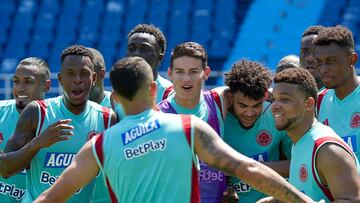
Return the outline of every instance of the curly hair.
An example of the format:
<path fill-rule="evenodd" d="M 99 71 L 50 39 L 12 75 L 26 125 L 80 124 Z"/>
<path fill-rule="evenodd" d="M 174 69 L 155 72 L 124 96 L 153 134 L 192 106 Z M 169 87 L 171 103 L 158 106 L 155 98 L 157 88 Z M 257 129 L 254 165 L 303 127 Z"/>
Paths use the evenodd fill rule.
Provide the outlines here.
<path fill-rule="evenodd" d="M 185 42 L 183 43 L 178 45 L 173 49 L 171 53 L 170 66 L 171 70 L 173 67 L 173 61 L 177 58 L 184 56 L 187 56 L 199 59 L 202 61 L 203 70 L 207 66 L 208 60 L 208 55 L 204 47 L 201 45 L 195 42 Z"/>
<path fill-rule="evenodd" d="M 63 62 L 64 58 L 69 55 L 87 56 L 90 58 L 92 65 L 94 61 L 94 59 L 93 55 L 91 51 L 85 47 L 81 45 L 72 45 L 64 49 L 61 55 L 61 62 Z"/>
<path fill-rule="evenodd" d="M 139 24 L 130 31 L 128 35 L 128 41 L 132 35 L 136 33 L 147 33 L 154 36 L 158 45 L 159 46 L 161 50 L 161 54 L 165 55 L 164 54 L 166 50 L 166 46 L 167 42 L 165 37 L 161 30 L 153 25 L 145 24 Z"/>
<path fill-rule="evenodd" d="M 316 25 L 308 27 L 304 32 L 303 32 L 301 37 L 303 38 L 304 37 L 310 35 L 318 35 L 319 32 L 325 28 L 326 28 L 326 27 L 319 25 Z"/>
<path fill-rule="evenodd" d="M 350 49 L 352 52 L 354 49 L 354 42 L 353 35 L 351 31 L 345 27 L 340 25 L 335 26 L 337 27 L 328 27 L 320 31 L 318 35 L 314 40 L 313 42 L 315 46 L 329 45 L 333 42 L 337 44 L 339 46 L 343 48 Z"/>
<path fill-rule="evenodd" d="M 270 71 L 266 67 L 259 63 L 253 61 L 245 60 L 241 60 L 236 62 L 232 65 L 232 69 L 228 72 L 224 74 L 225 76 L 225 83 L 229 88 L 231 93 L 234 93 L 238 91 L 242 92 L 246 96 L 254 100 L 258 100 L 264 97 L 270 86 L 272 81 Z"/>
<path fill-rule="evenodd" d="M 318 92 L 317 85 L 314 78 L 309 71 L 303 68 L 290 68 L 275 74 L 274 83 L 287 83 L 295 85 L 304 93 L 306 97 L 313 97 L 317 102 L 317 94 Z"/>
<path fill-rule="evenodd" d="M 112 67 L 110 74 L 110 80 L 113 88 L 116 93 L 124 97 L 129 100 L 133 99 L 144 82 L 148 78 L 153 76 L 152 74 L 150 65 L 141 57 L 133 56 L 135 57 L 126 57 L 117 61 Z"/>

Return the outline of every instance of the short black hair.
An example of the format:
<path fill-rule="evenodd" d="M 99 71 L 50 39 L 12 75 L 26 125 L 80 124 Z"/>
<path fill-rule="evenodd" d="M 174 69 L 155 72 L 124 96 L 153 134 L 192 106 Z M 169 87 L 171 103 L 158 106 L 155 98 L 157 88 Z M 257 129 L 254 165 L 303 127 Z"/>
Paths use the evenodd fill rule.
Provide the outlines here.
<path fill-rule="evenodd" d="M 238 91 L 242 92 L 246 96 L 254 100 L 258 100 L 264 97 L 270 86 L 272 81 L 270 71 L 266 67 L 261 64 L 254 61 L 246 60 L 239 60 L 233 64 L 231 70 L 225 74 L 225 83 L 229 88 L 231 93 L 235 93 Z"/>
<path fill-rule="evenodd" d="M 104 70 L 106 70 L 105 61 L 103 56 L 100 51 L 94 48 L 90 47 L 87 48 L 92 52 L 93 57 L 94 69 L 97 73 L 98 72 L 103 69 Z"/>
<path fill-rule="evenodd" d="M 319 32 L 325 28 L 326 28 L 326 27 L 319 25 L 313 25 L 315 26 L 311 26 L 306 29 L 302 34 L 302 38 L 309 35 L 318 35 Z"/>
<path fill-rule="evenodd" d="M 275 74 L 274 83 L 287 83 L 295 85 L 304 93 L 306 97 L 313 97 L 317 102 L 317 95 L 318 91 L 316 82 L 314 78 L 311 73 L 307 70 L 303 68 L 289 68 Z"/>
<path fill-rule="evenodd" d="M 173 67 L 173 61 L 177 58 L 184 56 L 187 56 L 199 59 L 202 61 L 203 70 L 207 66 L 208 60 L 208 55 L 204 47 L 201 45 L 195 42 L 185 42 L 180 44 L 179 44 L 173 49 L 171 53 L 170 66 L 171 70 Z"/>
<path fill-rule="evenodd" d="M 136 33 L 147 33 L 154 36 L 158 45 L 159 46 L 161 50 L 161 54 L 165 55 L 167 41 L 164 35 L 160 29 L 151 24 L 139 24 L 131 30 L 128 35 L 128 41 L 132 35 Z"/>
<path fill-rule="evenodd" d="M 135 56 L 133 57 L 126 57 L 117 61 L 112 67 L 110 74 L 110 79 L 113 89 L 117 94 L 122 96 L 129 100 L 132 100 L 144 82 L 148 77 L 152 77 L 151 67 L 144 59 L 140 57 Z M 150 71 L 147 71 L 147 67 L 148 69 Z"/>
<path fill-rule="evenodd" d="M 33 66 L 37 67 L 42 74 L 44 74 L 46 80 L 50 79 L 50 68 L 48 63 L 44 60 L 40 58 L 36 57 L 29 57 L 20 61 L 17 67 L 18 69 L 21 66 Z"/>
<path fill-rule="evenodd" d="M 348 49 L 352 51 L 354 50 L 354 42 L 353 35 L 351 31 L 345 27 L 340 25 L 338 25 L 334 27 L 328 27 L 319 32 L 318 36 L 313 40 L 314 45 L 316 46 L 329 45 L 334 42 L 335 43 L 340 47 Z"/>
<path fill-rule="evenodd" d="M 64 49 L 61 55 L 61 62 L 63 62 L 64 58 L 69 55 L 75 55 L 84 56 L 88 56 L 91 60 L 92 64 L 94 63 L 94 59 L 93 55 L 91 51 L 85 47 L 81 45 L 72 45 Z"/>

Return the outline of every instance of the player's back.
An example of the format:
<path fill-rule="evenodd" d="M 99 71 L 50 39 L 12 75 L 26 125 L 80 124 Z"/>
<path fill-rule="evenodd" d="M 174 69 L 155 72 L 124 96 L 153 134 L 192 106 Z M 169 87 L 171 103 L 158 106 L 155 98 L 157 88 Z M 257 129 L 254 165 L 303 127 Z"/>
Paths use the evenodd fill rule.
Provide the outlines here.
<path fill-rule="evenodd" d="M 104 132 L 104 134 L 96 138 L 95 145 L 93 142 L 93 148 L 99 163 L 103 163 L 104 173 L 110 182 L 111 187 L 117 197 L 119 202 L 190 202 L 192 190 L 196 190 L 198 182 L 195 168 L 198 164 L 194 154 L 193 144 L 191 148 L 189 144 L 194 142 L 193 135 L 190 119 L 183 123 L 181 115 L 173 115 L 149 110 L 140 114 L 132 116 L 127 116 L 117 124 Z M 185 132 L 189 133 L 187 137 Z"/>

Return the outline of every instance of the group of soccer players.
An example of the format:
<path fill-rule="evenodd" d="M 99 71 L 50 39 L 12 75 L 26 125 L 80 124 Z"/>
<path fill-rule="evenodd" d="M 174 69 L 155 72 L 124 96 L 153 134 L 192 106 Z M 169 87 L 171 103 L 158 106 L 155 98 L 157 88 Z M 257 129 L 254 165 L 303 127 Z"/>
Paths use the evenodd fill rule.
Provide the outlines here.
<path fill-rule="evenodd" d="M 60 54 L 61 68 L 58 79 L 63 89 L 63 95 L 45 100 L 45 95 L 50 87 L 50 67 L 44 60 L 34 57 L 23 59 L 16 68 L 13 79 L 13 100 L 0 101 L 0 147 L 3 151 L 0 155 L 0 202 L 205 202 L 306 202 L 321 201 L 360 202 L 360 170 L 358 161 L 360 142 L 360 105 L 359 80 L 355 71 L 357 56 L 351 31 L 341 26 L 332 27 L 310 26 L 302 35 L 299 62 L 290 57 L 281 61 L 274 77 L 262 64 L 248 60 L 237 60 L 225 75 L 225 85 L 211 90 L 204 90 L 203 85 L 211 73 L 206 50 L 197 42 L 183 42 L 172 49 L 168 73 L 171 82 L 158 74 L 158 68 L 163 59 L 166 48 L 166 39 L 159 29 L 151 25 L 139 24 L 129 32 L 126 57 L 117 61 L 109 72 L 113 93 L 104 91 L 105 64 L 101 53 L 95 49 L 78 45 L 69 46 Z"/>

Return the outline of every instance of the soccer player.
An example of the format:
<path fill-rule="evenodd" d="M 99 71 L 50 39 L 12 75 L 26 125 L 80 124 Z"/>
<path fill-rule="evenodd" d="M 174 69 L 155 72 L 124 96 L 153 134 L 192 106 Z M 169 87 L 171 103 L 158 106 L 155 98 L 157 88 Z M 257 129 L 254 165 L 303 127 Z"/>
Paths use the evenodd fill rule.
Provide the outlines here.
<path fill-rule="evenodd" d="M 280 131 L 275 128 L 275 122 L 270 107 L 272 104 L 266 101 L 268 90 L 272 82 L 271 74 L 267 68 L 257 62 L 246 60 L 241 60 L 234 63 L 231 70 L 225 74 L 225 84 L 229 87 L 229 91 L 224 90 L 224 95 L 231 105 L 226 116 L 224 126 L 224 133 L 223 140 L 238 152 L 246 156 L 261 162 L 266 162 L 274 170 L 285 177 L 288 177 L 289 167 L 289 161 L 279 161 L 283 154 L 289 160 L 292 143 L 290 139 L 284 131 Z M 236 191 L 239 198 L 238 202 L 245 203 L 253 203 L 266 196 L 250 187 L 246 182 L 235 177 L 227 177 L 229 187 Z"/>
<path fill-rule="evenodd" d="M 26 192 L 23 202 L 32 202 L 36 197 L 53 184 L 62 171 L 69 165 L 83 144 L 95 134 L 103 131 L 112 124 L 116 122 L 116 114 L 109 109 L 88 100 L 90 89 L 95 84 L 96 76 L 94 72 L 93 57 L 90 51 L 83 46 L 73 45 L 64 50 L 61 55 L 61 70 L 58 77 L 64 92 L 63 96 L 38 101 L 29 103 L 22 112 L 14 133 L 7 143 L 4 153 L 0 155 L 0 172 L 4 177 L 8 177 L 26 168 Z M 72 198 L 69 202 L 90 202 L 93 190 L 93 183 L 81 189 Z"/>
<path fill-rule="evenodd" d="M 163 33 L 156 27 L 152 25 L 144 24 L 140 24 L 135 27 L 129 32 L 128 37 L 126 56 L 138 56 L 144 58 L 148 62 L 152 69 L 154 76 L 156 82 L 158 87 L 156 103 L 158 103 L 168 96 L 172 91 L 172 83 L 158 74 L 158 69 L 164 57 L 166 49 L 166 39 Z M 124 116 L 124 112 L 122 108 L 119 104 L 115 104 L 114 108 L 116 113 L 118 114 L 119 120 Z"/>
<path fill-rule="evenodd" d="M 274 98 L 272 109 L 276 124 L 277 130 L 285 130 L 293 143 L 289 182 L 297 188 L 316 201 L 323 199 L 327 202 L 360 202 L 360 170 L 358 160 L 355 155 L 346 143 L 329 127 L 322 124 L 316 120 L 315 115 L 316 103 L 318 90 L 316 82 L 312 75 L 306 70 L 302 68 L 291 68 L 283 71 L 275 75 Z M 323 80 L 325 84 L 329 81 Z"/>
<path fill-rule="evenodd" d="M 92 87 L 89 96 L 89 100 L 97 103 L 103 106 L 108 108 L 112 108 L 110 98 L 111 100 L 111 92 L 107 91 L 104 90 L 104 84 L 105 70 L 106 70 L 105 66 L 105 62 L 102 54 L 97 50 L 93 48 L 87 47 L 92 53 L 94 58 L 94 72 L 95 72 L 97 76 L 95 85 Z M 105 202 L 103 203 L 110 202 L 110 197 L 107 191 L 107 187 L 104 182 L 100 174 L 99 174 L 95 182 L 94 196 L 92 202 L 98 203 Z"/>
<path fill-rule="evenodd" d="M 89 100 L 97 103 L 108 108 L 111 108 L 111 104 L 110 100 L 111 92 L 107 91 L 104 90 L 104 80 L 106 72 L 105 62 L 102 54 L 97 50 L 93 48 L 88 47 L 88 49 L 92 52 L 94 59 L 94 70 L 97 76 L 95 85 L 92 87 L 89 96 Z"/>
<path fill-rule="evenodd" d="M 325 27 L 318 25 L 314 26 L 311 26 L 306 29 L 303 33 L 301 38 L 300 51 L 300 67 L 307 69 L 313 76 L 315 79 L 319 92 L 323 90 L 324 89 L 324 85 L 320 77 L 317 67 L 316 61 L 314 57 L 315 49 L 315 45 L 314 47 L 313 41 L 317 36 L 319 32 L 325 28 Z"/>
<path fill-rule="evenodd" d="M 199 196 L 196 165 L 198 166 L 197 155 L 211 165 L 228 173 L 246 180 L 255 187 L 266 193 L 275 195 L 279 199 L 286 202 L 311 202 L 311 200 L 299 191 L 298 191 L 272 170 L 256 161 L 241 155 L 224 143 L 209 125 L 195 116 L 185 115 L 165 114 L 151 109 L 155 99 L 157 86 L 150 67 L 141 57 L 131 57 L 116 61 L 110 73 L 110 77 L 117 101 L 122 104 L 127 116 L 120 122 L 98 136 L 93 137 L 80 151 L 72 163 L 56 181 L 54 185 L 40 196 L 35 202 L 64 202 L 76 191 L 95 177 L 99 170 L 103 171 L 108 184 L 113 202 L 199 202 Z"/>
<path fill-rule="evenodd" d="M 3 151 L 8 140 L 15 130 L 17 120 L 18 120 L 21 112 L 29 102 L 37 100 L 41 100 L 45 98 L 45 94 L 49 89 L 51 85 L 50 78 L 50 71 L 48 63 L 42 59 L 35 57 L 30 57 L 22 60 L 18 65 L 13 76 L 13 100 L 8 100 L 0 101 L 0 150 Z M 17 174 L 7 179 L 0 177 L 0 198 L 2 203 L 20 202 L 25 194 L 25 184 L 26 180 L 24 171 Z"/>
<path fill-rule="evenodd" d="M 331 127 L 337 134 L 341 136 L 344 140 L 354 151 L 358 158 L 360 157 L 360 89 L 359 80 L 356 75 L 355 67 L 358 57 L 354 50 L 354 43 L 353 36 L 350 30 L 341 26 L 327 28 L 320 32 L 314 41 L 315 47 L 315 55 L 318 65 L 318 70 L 325 87 L 330 90 L 325 90 L 319 94 L 319 110 L 318 115 L 319 121 Z"/>
<path fill-rule="evenodd" d="M 223 129 L 222 106 L 219 96 L 216 92 L 206 91 L 202 89 L 204 83 L 208 78 L 211 71 L 209 66 L 207 64 L 208 57 L 205 49 L 200 44 L 193 42 L 186 42 L 176 46 L 171 54 L 170 66 L 168 70 L 168 73 L 173 83 L 174 93 L 164 100 L 158 105 L 161 111 L 168 113 L 188 114 L 192 114 L 209 123 L 219 135 L 223 135 Z M 222 195 L 226 188 L 226 181 L 223 173 L 213 169 L 201 161 L 199 176 L 201 200 L 203 202 L 220 202 Z"/>

